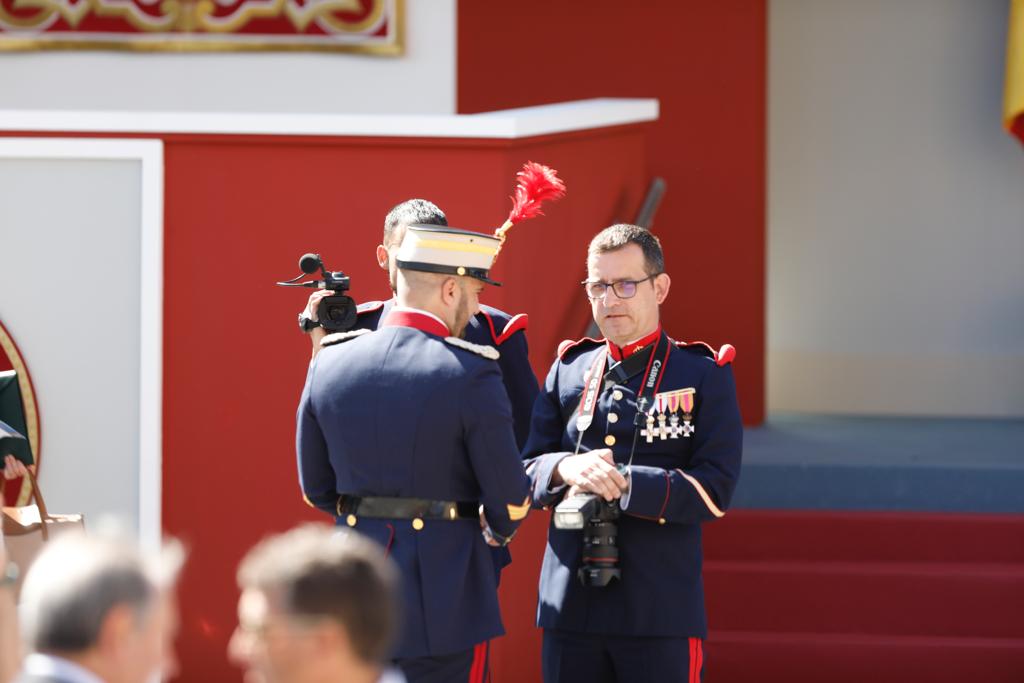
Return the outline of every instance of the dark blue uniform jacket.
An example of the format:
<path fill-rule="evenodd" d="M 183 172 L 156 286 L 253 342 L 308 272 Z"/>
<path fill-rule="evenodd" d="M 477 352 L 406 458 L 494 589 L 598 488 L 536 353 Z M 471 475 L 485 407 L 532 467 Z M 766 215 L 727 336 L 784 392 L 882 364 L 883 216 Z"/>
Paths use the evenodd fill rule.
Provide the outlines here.
<path fill-rule="evenodd" d="M 529 362 L 526 332 L 527 318 L 525 314 L 511 315 L 489 306 L 481 305 L 479 313 L 470 319 L 464 336 L 467 341 L 477 344 L 495 346 L 500 352 L 498 363 L 511 405 L 517 442 L 521 449 L 524 445 L 528 436 L 533 406 L 539 390 L 537 379 Z M 394 304 L 394 299 L 383 302 L 371 301 L 359 305 L 357 328 L 375 330 Z"/>
<path fill-rule="evenodd" d="M 549 529 L 539 588 L 538 626 L 585 633 L 639 636 L 706 637 L 706 625 L 702 580 L 701 523 L 724 515 L 741 469 L 742 429 L 731 367 L 716 364 L 715 354 L 704 345 L 671 345 L 661 372 L 659 393 L 693 388 L 692 436 L 638 441 L 630 477 L 631 485 L 624 513 L 618 521 L 621 579 L 606 587 L 583 587 L 575 575 L 581 560 L 582 531 Z M 584 375 L 599 354 L 610 354 L 606 342 L 587 339 L 563 346 L 534 408 L 531 434 L 524 453 L 533 485 L 533 501 L 536 506 L 554 506 L 564 495 L 549 488 L 551 476 L 560 459 L 573 452 L 578 434 L 575 419 L 584 385 Z M 644 368 L 624 382 L 604 381 L 591 426 L 584 433 L 581 452 L 611 446 L 616 462 L 627 463 L 633 438 L 638 392 L 645 372 Z"/>
<path fill-rule="evenodd" d="M 480 312 L 471 318 L 467 326 L 464 337 L 467 341 L 477 344 L 494 346 L 500 350 L 500 356 L 497 362 L 511 406 L 517 444 L 522 450 L 528 437 L 532 409 L 539 390 L 537 379 L 529 362 L 526 329 L 528 320 L 525 314 L 511 315 L 489 306 L 481 305 Z M 386 301 L 370 301 L 359 305 L 356 329 L 376 330 L 394 305 L 394 299 Z M 500 583 L 500 571 L 511 563 L 511 554 L 508 547 L 490 548 Z"/>
<path fill-rule="evenodd" d="M 514 438 L 511 411 L 497 362 L 422 329 L 387 323 L 378 330 L 321 350 L 310 366 L 297 417 L 297 445 L 301 489 L 311 504 L 334 516 L 338 494 L 483 502 L 490 527 L 503 536 L 511 536 L 525 514 L 529 487 Z M 396 658 L 443 655 L 458 652 L 503 633 L 497 597 L 494 565 L 477 519 L 430 520 L 417 532 L 408 519 L 389 520 L 360 517 L 352 528 L 382 543 L 401 569 L 403 626 Z"/>

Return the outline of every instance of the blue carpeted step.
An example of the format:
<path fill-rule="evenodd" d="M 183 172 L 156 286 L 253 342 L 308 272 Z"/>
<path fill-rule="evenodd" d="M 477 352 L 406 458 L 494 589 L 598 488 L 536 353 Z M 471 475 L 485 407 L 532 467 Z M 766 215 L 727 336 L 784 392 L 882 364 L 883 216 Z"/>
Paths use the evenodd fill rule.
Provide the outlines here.
<path fill-rule="evenodd" d="M 1024 514 L 1024 460 L 1020 456 L 1024 435 L 1024 420 L 992 420 L 940 418 L 893 418 L 784 414 L 772 414 L 763 426 L 745 429 L 743 472 L 732 502 L 735 509 L 882 510 Z"/>

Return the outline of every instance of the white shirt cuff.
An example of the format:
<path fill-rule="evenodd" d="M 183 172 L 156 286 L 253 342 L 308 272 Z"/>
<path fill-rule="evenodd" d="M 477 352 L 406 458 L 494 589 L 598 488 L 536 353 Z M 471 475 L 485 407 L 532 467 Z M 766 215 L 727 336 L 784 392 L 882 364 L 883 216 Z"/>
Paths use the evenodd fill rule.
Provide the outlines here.
<path fill-rule="evenodd" d="M 619 499 L 620 509 L 624 511 L 628 509 L 629 504 L 631 495 L 631 473 L 627 473 L 626 477 L 627 485 L 627 489 Z"/>

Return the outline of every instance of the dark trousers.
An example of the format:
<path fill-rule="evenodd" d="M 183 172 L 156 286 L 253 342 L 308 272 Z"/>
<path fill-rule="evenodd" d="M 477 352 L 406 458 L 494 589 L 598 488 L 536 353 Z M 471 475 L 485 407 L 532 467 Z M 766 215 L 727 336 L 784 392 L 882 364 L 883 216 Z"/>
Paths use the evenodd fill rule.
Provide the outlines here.
<path fill-rule="evenodd" d="M 454 654 L 434 657 L 424 657 L 400 659 L 395 661 L 396 666 L 401 669 L 409 683 L 485 683 L 489 677 L 489 641 L 478 644 L 475 648 Z"/>
<path fill-rule="evenodd" d="M 635 637 L 594 635 L 546 629 L 543 635 L 542 666 L 544 683 L 700 683 L 703 672 L 703 641 L 698 638 Z"/>

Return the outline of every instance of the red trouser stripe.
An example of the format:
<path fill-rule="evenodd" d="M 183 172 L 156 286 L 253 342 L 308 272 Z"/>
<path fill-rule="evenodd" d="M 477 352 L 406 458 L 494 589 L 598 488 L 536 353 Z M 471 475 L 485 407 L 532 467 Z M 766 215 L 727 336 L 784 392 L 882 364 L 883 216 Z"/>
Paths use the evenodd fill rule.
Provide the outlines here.
<path fill-rule="evenodd" d="M 702 640 L 697 639 L 697 662 L 695 668 L 695 682 L 700 683 L 703 664 L 703 657 Z"/>
<path fill-rule="evenodd" d="M 698 683 L 695 673 L 695 666 L 697 658 L 697 638 L 689 638 L 689 672 L 688 683 Z"/>
<path fill-rule="evenodd" d="M 489 641 L 485 641 L 477 644 L 474 648 L 473 662 L 470 670 L 469 683 L 484 683 L 486 671 L 488 649 L 489 647 Z"/>

